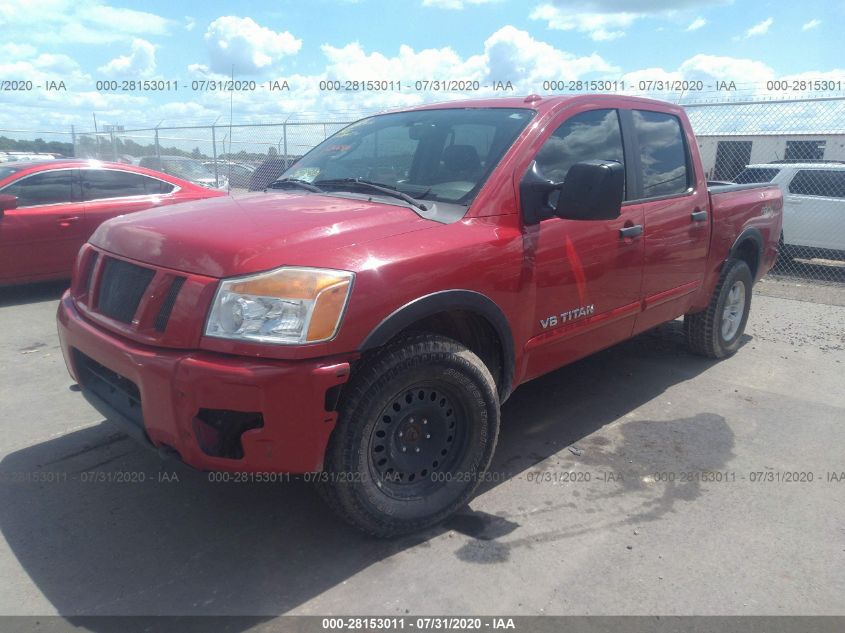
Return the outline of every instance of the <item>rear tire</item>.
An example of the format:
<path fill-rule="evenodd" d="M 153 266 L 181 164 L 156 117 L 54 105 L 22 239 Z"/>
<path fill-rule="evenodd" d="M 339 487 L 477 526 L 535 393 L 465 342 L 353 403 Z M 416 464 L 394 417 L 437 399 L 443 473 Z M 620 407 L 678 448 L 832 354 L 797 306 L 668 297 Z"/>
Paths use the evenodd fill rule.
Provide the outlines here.
<path fill-rule="evenodd" d="M 357 368 L 341 399 L 339 420 L 327 448 L 324 470 L 318 487 L 322 496 L 343 519 L 362 531 L 382 538 L 418 531 L 441 521 L 467 503 L 488 467 L 495 448 L 499 426 L 499 402 L 495 382 L 487 367 L 476 355 L 452 339 L 437 335 L 414 334 L 389 345 Z"/>
<path fill-rule="evenodd" d="M 694 353 L 712 358 L 723 358 L 733 355 L 738 349 L 747 321 L 750 309 L 753 279 L 750 269 L 745 261 L 733 259 L 727 261 L 707 308 L 701 312 L 684 315 L 684 328 L 688 345 Z"/>

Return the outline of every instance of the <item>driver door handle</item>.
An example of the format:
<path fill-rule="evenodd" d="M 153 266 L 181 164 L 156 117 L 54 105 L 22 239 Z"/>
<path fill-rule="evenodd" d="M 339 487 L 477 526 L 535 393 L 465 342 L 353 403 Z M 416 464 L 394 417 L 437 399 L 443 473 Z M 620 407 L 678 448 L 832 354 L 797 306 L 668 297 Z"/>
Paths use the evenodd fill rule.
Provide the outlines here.
<path fill-rule="evenodd" d="M 631 238 L 639 236 L 643 233 L 643 225 L 631 225 L 633 226 L 624 227 L 619 230 L 621 240 L 622 239 Z"/>
<path fill-rule="evenodd" d="M 691 220 L 695 222 L 699 222 L 706 221 L 708 216 L 706 210 L 697 210 L 691 213 Z"/>
<path fill-rule="evenodd" d="M 59 226 L 65 228 L 69 227 L 72 224 L 80 219 L 79 216 L 67 216 L 65 217 L 61 217 L 58 221 Z"/>

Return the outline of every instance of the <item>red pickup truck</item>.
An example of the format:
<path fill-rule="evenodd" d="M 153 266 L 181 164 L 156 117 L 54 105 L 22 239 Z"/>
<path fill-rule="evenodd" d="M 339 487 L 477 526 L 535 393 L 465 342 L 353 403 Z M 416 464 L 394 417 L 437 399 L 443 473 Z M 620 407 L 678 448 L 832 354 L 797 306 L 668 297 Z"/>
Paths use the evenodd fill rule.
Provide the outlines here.
<path fill-rule="evenodd" d="M 752 285 L 776 262 L 783 196 L 774 185 L 707 186 L 693 133 L 682 108 L 657 101 L 617 96 L 530 97 L 430 105 L 366 118 L 338 132 L 294 164 L 266 192 L 190 203 L 115 219 L 103 224 L 79 254 L 72 286 L 59 303 L 58 326 L 67 366 L 87 397 L 104 415 L 148 443 L 201 470 L 312 474 L 325 498 L 348 522 L 371 534 L 388 536 L 417 530 L 438 522 L 467 502 L 488 467 L 497 441 L 500 405 L 518 385 L 681 315 L 692 351 L 717 359 L 738 349 L 750 307 Z"/>

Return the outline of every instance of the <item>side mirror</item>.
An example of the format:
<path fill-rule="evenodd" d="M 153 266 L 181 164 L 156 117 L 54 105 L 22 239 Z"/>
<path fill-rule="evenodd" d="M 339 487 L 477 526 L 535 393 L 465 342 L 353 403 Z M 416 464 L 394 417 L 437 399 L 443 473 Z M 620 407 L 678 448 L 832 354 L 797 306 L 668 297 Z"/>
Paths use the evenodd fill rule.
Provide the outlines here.
<path fill-rule="evenodd" d="M 577 163 L 570 168 L 567 174 L 555 207 L 555 214 L 560 218 L 580 220 L 609 220 L 619 217 L 624 196 L 624 166 L 618 161 L 591 160 Z"/>
<path fill-rule="evenodd" d="M 520 204 L 525 224 L 532 225 L 555 216 L 555 206 L 551 200 L 552 194 L 561 190 L 563 183 L 555 183 L 545 178 L 541 173 L 536 161 L 532 161 L 527 171 L 520 182 L 519 188 L 520 194 Z"/>
<path fill-rule="evenodd" d="M 2 218 L 5 212 L 5 211 L 17 208 L 18 203 L 18 199 L 16 196 L 5 194 L 0 194 L 0 218 Z"/>

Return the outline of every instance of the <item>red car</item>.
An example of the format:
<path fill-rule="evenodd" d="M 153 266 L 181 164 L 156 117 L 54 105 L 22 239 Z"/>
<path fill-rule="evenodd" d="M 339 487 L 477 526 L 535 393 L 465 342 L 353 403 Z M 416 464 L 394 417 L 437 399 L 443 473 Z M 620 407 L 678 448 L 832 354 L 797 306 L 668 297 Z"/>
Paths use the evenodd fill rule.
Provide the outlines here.
<path fill-rule="evenodd" d="M 70 278 L 76 254 L 102 222 L 113 217 L 164 205 L 226 195 L 222 192 L 204 188 L 169 175 L 129 165 L 77 159 L 0 164 L 0 285 L 6 285 L 65 278 Z"/>
<path fill-rule="evenodd" d="M 533 97 L 437 104 L 371 117 L 350 125 L 300 159 L 263 193 L 186 204 L 176 213 L 144 213 L 104 223 L 80 253 L 73 282 L 58 308 L 59 335 L 67 365 L 85 395 L 104 415 L 141 439 L 201 470 L 261 473 L 310 473 L 334 509 L 361 530 L 386 537 L 433 525 L 466 503 L 479 483 L 495 475 L 487 471 L 498 438 L 500 405 L 518 385 L 683 314 L 689 348 L 712 359 L 730 356 L 741 347 L 754 284 L 775 262 L 782 215 L 782 192 L 772 185 L 708 186 L 691 127 L 682 107 L 645 99 L 588 95 L 572 97 Z"/>

